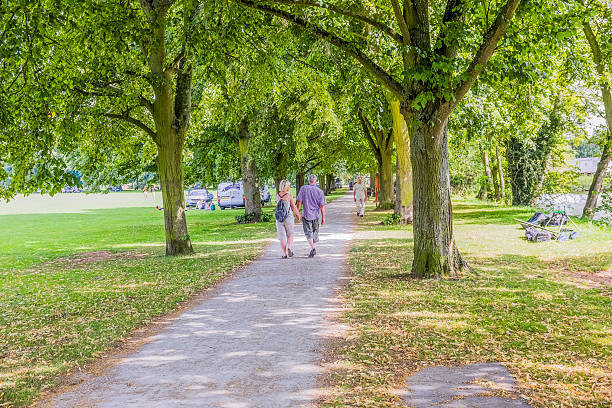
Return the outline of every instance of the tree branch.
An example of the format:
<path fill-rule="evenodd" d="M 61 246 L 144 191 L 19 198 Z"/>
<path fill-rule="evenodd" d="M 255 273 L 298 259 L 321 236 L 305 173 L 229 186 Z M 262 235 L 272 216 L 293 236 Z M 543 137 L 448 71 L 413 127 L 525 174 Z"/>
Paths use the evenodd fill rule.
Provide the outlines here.
<path fill-rule="evenodd" d="M 612 144 L 612 93 L 610 89 L 610 86 L 606 80 L 604 61 L 600 46 L 589 22 L 584 20 L 583 25 L 583 29 L 586 38 L 590 46 L 597 72 L 599 75 L 601 92 L 604 105 L 605 117 L 608 129 L 608 144 Z"/>
<path fill-rule="evenodd" d="M 363 129 L 364 134 L 369 145 L 374 154 L 375 158 L 378 163 L 382 163 L 382 153 L 380 147 L 376 143 L 370 134 L 373 132 L 372 126 L 368 119 L 364 116 L 361 108 L 358 108 L 357 113 Z"/>
<path fill-rule="evenodd" d="M 446 109 L 448 115 L 456 107 L 472 86 L 486 65 L 493 54 L 498 43 L 505 33 L 521 0 L 507 0 L 506 4 L 501 8 L 493 24 L 483 37 L 483 41 L 480 47 L 469 66 L 463 74 L 463 79 L 454 92 L 455 101 L 449 104 Z"/>
<path fill-rule="evenodd" d="M 306 170 L 305 169 L 304 173 L 308 173 L 314 169 L 315 168 L 319 166 L 322 162 L 322 161 L 323 160 L 319 161 L 312 166 Z"/>
<path fill-rule="evenodd" d="M 402 35 L 403 45 L 410 45 L 410 35 L 408 27 L 402 11 L 400 6 L 397 0 L 391 0 L 391 2 L 394 14 Z"/>
<path fill-rule="evenodd" d="M 436 44 L 436 50 L 437 54 L 449 58 L 455 58 L 458 51 L 458 42 L 456 38 L 450 37 L 449 31 L 454 24 L 463 21 L 465 14 L 462 9 L 465 3 L 465 0 L 448 0 L 443 18 L 442 25 Z"/>
<path fill-rule="evenodd" d="M 376 28 L 390 37 L 398 43 L 403 43 L 402 35 L 396 32 L 390 27 L 384 23 L 379 22 L 368 16 L 352 11 L 343 9 L 334 5 L 317 1 L 293 0 L 262 0 L 259 2 L 270 2 L 278 4 L 284 4 L 292 6 L 305 7 L 316 7 L 326 9 L 341 15 L 359 20 Z"/>
<path fill-rule="evenodd" d="M 234 0 L 236 3 L 276 16 L 300 27 L 346 52 L 354 58 L 372 75 L 376 78 L 393 93 L 401 99 L 403 96 L 403 89 L 401 84 L 354 45 L 316 25 L 309 22 L 300 17 L 295 16 L 283 10 L 273 8 L 269 6 L 257 3 L 250 0 Z"/>
<path fill-rule="evenodd" d="M 120 114 L 105 113 L 104 116 L 114 119 L 120 119 L 132 124 L 140 128 L 151 137 L 156 144 L 159 144 L 157 134 L 150 128 L 145 124 L 139 120 L 131 117 L 126 113 L 119 115 Z"/>

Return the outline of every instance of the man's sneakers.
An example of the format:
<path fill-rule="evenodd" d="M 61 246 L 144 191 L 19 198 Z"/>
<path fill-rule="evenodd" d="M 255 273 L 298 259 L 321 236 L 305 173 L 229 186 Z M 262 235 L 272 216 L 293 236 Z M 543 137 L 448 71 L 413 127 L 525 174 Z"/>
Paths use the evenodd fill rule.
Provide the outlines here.
<path fill-rule="evenodd" d="M 316 254 L 316 249 L 314 248 L 312 248 L 308 256 L 308 258 L 313 258 Z"/>

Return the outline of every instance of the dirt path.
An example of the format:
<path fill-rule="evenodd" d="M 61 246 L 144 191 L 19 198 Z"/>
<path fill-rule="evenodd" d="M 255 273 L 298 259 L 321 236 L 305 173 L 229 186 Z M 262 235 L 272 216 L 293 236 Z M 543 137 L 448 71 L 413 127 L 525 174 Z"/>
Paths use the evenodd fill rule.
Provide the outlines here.
<path fill-rule="evenodd" d="M 318 394 L 317 377 L 322 372 L 321 361 L 326 337 L 334 334 L 338 328 L 325 317 L 338 307 L 333 298 L 343 275 L 346 253 L 354 221 L 352 196 L 346 195 L 328 206 L 328 223 L 322 231 L 315 259 L 306 258 L 310 248 L 303 237 L 300 224 L 296 224 L 295 258 L 281 261 L 279 246 L 275 241 L 260 258 L 219 286 L 207 300 L 183 314 L 136 352 L 122 359 L 117 365 L 100 375 L 89 378 L 81 384 L 41 405 L 45 407 L 165 407 L 287 407 L 310 406 Z"/>

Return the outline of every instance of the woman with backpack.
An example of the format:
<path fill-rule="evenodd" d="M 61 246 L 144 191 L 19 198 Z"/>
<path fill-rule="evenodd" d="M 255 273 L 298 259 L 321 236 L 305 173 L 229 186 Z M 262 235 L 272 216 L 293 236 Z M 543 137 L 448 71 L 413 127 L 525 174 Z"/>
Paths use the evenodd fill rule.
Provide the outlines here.
<path fill-rule="evenodd" d="M 277 204 L 275 210 L 276 227 L 278 237 L 283 254 L 282 258 L 285 259 L 293 256 L 293 252 L 291 248 L 294 230 L 294 218 L 292 212 L 296 215 L 299 221 L 301 220 L 301 216 L 295 204 L 293 197 L 289 191 L 291 187 L 290 181 L 282 180 L 279 184 L 279 190 L 276 195 L 276 200 Z"/>

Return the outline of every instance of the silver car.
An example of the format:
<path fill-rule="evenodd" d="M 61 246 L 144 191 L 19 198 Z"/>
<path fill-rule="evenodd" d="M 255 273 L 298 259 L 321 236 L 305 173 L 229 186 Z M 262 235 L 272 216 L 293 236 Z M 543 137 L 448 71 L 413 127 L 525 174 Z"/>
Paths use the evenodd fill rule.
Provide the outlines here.
<path fill-rule="evenodd" d="M 213 201 L 214 196 L 205 189 L 194 189 L 196 190 L 191 190 L 188 194 L 186 201 L 186 207 L 195 207 L 199 201 L 205 202 L 209 202 L 209 203 Z"/>

